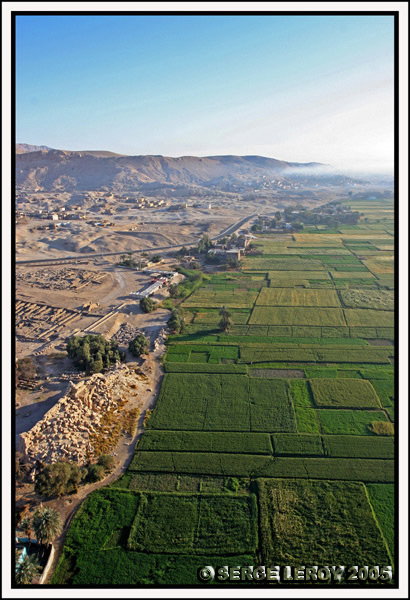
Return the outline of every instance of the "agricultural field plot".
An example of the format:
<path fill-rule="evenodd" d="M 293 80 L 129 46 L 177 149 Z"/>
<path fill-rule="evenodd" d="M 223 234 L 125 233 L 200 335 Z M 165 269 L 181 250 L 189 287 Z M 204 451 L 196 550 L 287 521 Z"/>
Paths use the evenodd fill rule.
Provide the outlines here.
<path fill-rule="evenodd" d="M 394 310 L 394 294 L 392 291 L 380 290 L 368 290 L 364 291 L 360 290 L 348 290 L 339 292 L 344 306 L 347 308 L 352 308 L 390 310 Z"/>
<path fill-rule="evenodd" d="M 225 291 L 210 292 L 203 288 L 201 288 L 194 292 L 184 303 L 184 308 L 199 307 L 219 308 L 224 305 L 230 308 L 251 308 L 256 300 L 258 293 L 257 291 L 244 291 L 236 289 Z"/>
<path fill-rule="evenodd" d="M 231 547 L 255 547 L 257 514 L 254 497 L 218 495 L 217 501 L 208 495 L 166 495 L 147 494 L 117 489 L 101 489 L 90 495 L 76 514 L 67 535 L 63 552 L 51 580 L 50 584 L 89 585 L 126 585 L 155 583 L 165 585 L 198 584 L 197 571 L 204 564 L 214 564 L 219 560 L 226 541 L 232 540 Z M 151 553 L 145 546 L 143 552 L 131 551 L 129 547 L 132 533 L 144 535 L 144 528 L 139 529 L 137 516 L 152 508 L 155 518 L 144 523 L 152 535 L 156 535 L 155 542 L 166 549 L 164 553 Z M 198 542 L 194 550 L 190 549 L 182 554 L 177 553 L 182 548 L 181 532 L 191 532 L 189 521 L 184 522 L 180 517 L 176 528 L 176 516 L 193 516 L 187 501 L 190 497 L 196 504 L 196 511 L 203 516 L 205 525 L 196 524 L 194 542 Z M 253 550 L 250 554 L 224 557 L 224 565 L 253 564 L 255 559 Z M 217 554 L 206 554 L 201 545 L 218 548 Z M 175 551 L 168 553 L 167 543 L 178 546 Z M 152 540 L 147 536 L 146 543 L 148 547 L 152 546 Z M 210 521 L 214 522 L 213 531 L 208 526 Z M 177 512 L 170 514 L 170 510 L 176 506 Z M 185 539 L 185 543 L 188 548 L 190 539 Z"/>
<path fill-rule="evenodd" d="M 198 585 L 197 570 L 204 565 L 291 564 L 392 564 L 394 533 L 394 348 L 393 291 L 392 256 L 384 247 L 392 248 L 393 238 L 382 223 L 371 222 L 337 228 L 309 226 L 309 232 L 277 237 L 273 235 L 255 240 L 260 252 L 242 260 L 243 271 L 209 274 L 180 305 L 187 325 L 183 333 L 168 336 L 163 362 L 165 374 L 159 396 L 127 471 L 107 488 L 91 494 L 73 520 L 52 583 L 126 584 Z M 219 309 L 224 305 L 231 311 L 233 324 L 227 333 L 219 330 Z M 383 202 L 360 201 L 366 217 L 369 208 L 382 219 Z"/>
<path fill-rule="evenodd" d="M 372 385 L 376 391 L 382 405 L 385 409 L 389 416 L 392 421 L 396 420 L 395 419 L 395 401 L 394 397 L 395 395 L 394 387 L 395 387 L 393 378 L 384 380 L 382 379 L 370 379 Z"/>
<path fill-rule="evenodd" d="M 156 409 L 148 423 L 147 428 L 181 431 L 253 431 L 258 432 L 295 431 L 295 420 L 292 404 L 289 397 L 288 386 L 286 380 L 272 380 L 252 379 L 242 375 L 222 375 L 175 373 L 167 373 L 165 377 Z"/>
<path fill-rule="evenodd" d="M 287 363 L 292 362 L 296 362 L 300 363 L 307 362 L 316 362 L 316 357 L 314 349 L 306 348 L 285 348 L 283 349 L 260 345 L 253 345 L 251 346 L 241 346 L 240 353 L 240 362 L 243 363 L 252 364 L 260 366 L 264 363 L 283 362 Z"/>
<path fill-rule="evenodd" d="M 352 458 L 311 457 L 307 456 L 280 456 L 274 457 L 266 455 L 187 452 L 171 452 L 151 451 L 149 452 L 137 452 L 132 462 L 130 470 L 135 473 L 144 473 L 148 471 L 162 473 L 183 474 L 248 478 L 263 477 L 269 477 L 334 480 L 377 482 L 394 482 L 393 460 Z"/>
<path fill-rule="evenodd" d="M 316 413 L 320 423 L 322 434 L 333 434 L 337 435 L 341 434 L 360 435 L 374 435 L 372 424 L 376 422 L 388 423 L 388 420 L 384 412 L 380 410 L 350 410 L 316 409 Z"/>
<path fill-rule="evenodd" d="M 295 283 L 294 279 L 286 278 L 288 279 L 280 278 L 276 278 L 269 280 L 269 288 L 287 288 L 294 289 Z M 298 279 L 297 283 L 298 289 L 313 287 L 321 287 L 321 285 L 312 286 L 311 282 L 307 279 Z M 333 286 L 330 280 L 321 280 L 319 284 L 329 284 L 329 286 Z"/>
<path fill-rule="evenodd" d="M 272 435 L 272 441 L 274 449 L 274 455 L 283 456 L 292 456 L 296 455 L 309 456 L 324 456 L 324 450 L 321 436 L 319 435 L 278 433 Z"/>
<path fill-rule="evenodd" d="M 255 496 L 235 497 L 221 495 L 175 494 L 142 494 L 139 508 L 132 524 L 127 544 L 128 549 L 155 553 L 162 552 L 172 554 L 178 553 L 187 554 L 191 553 L 204 554 L 239 554 L 255 551 L 257 544 L 257 512 Z"/>
<path fill-rule="evenodd" d="M 203 312 L 201 312 L 201 308 L 197 308 L 198 312 L 195 312 L 192 322 L 195 324 L 208 325 L 214 325 L 216 328 L 221 318 L 219 315 L 219 310 Z M 251 312 L 244 312 L 236 311 L 232 314 L 235 324 L 246 324 L 248 321 Z M 231 305 L 227 308 L 232 309 Z"/>
<path fill-rule="evenodd" d="M 144 473 L 128 471 L 119 479 L 110 486 L 125 489 L 141 491 L 174 492 L 202 492 L 211 493 L 215 492 L 219 493 L 231 491 L 229 478 L 192 475 L 183 475 L 171 473 Z"/>
<path fill-rule="evenodd" d="M 273 270 L 273 269 L 268 271 L 268 279 L 272 281 L 284 279 L 301 280 L 329 280 L 330 278 L 329 273 L 325 270 L 317 271 L 319 270 L 306 271 L 302 270 L 298 271 L 289 271 Z"/>
<path fill-rule="evenodd" d="M 359 308 L 355 309 L 346 308 L 348 309 L 343 309 L 347 324 L 351 327 L 371 327 L 376 324 L 379 327 L 394 327 L 394 315 L 393 311 L 382 310 L 364 309 Z"/>
<path fill-rule="evenodd" d="M 217 364 L 199 363 L 169 362 L 164 365 L 164 373 L 202 373 L 225 374 L 247 374 L 248 369 L 246 364 Z"/>
<path fill-rule="evenodd" d="M 233 432 L 206 432 L 149 430 L 144 433 L 138 447 L 139 450 L 178 451 L 201 452 L 243 453 L 247 454 L 272 454 L 272 447 L 269 434 L 257 433 Z"/>
<path fill-rule="evenodd" d="M 373 387 L 368 381 L 355 379 L 325 379 L 320 378 L 309 381 L 312 392 L 315 405 L 320 408 L 381 408 L 377 395 Z"/>
<path fill-rule="evenodd" d="M 379 256 L 362 261 L 368 269 L 377 276 L 387 274 L 394 274 L 394 255 L 387 255 L 385 256 Z"/>
<path fill-rule="evenodd" d="M 341 271 L 336 271 L 336 270 L 331 273 L 332 278 L 335 280 L 343 279 L 344 280 L 358 279 L 361 280 L 375 280 L 375 275 L 367 270 Z"/>
<path fill-rule="evenodd" d="M 317 260 L 302 259 L 296 256 L 290 258 L 282 257 L 274 258 L 276 257 L 257 257 L 259 256 L 245 258 L 243 261 L 243 268 L 247 271 L 260 271 L 264 270 L 269 271 L 299 271 L 303 270 L 310 271 L 320 271 L 325 269 L 321 261 Z"/>
<path fill-rule="evenodd" d="M 226 343 L 238 344 L 242 346 L 253 344 L 271 345 L 274 347 L 282 348 L 336 346 L 368 346 L 369 344 L 365 339 L 357 338 L 349 338 L 349 332 L 347 328 L 336 328 L 335 335 L 345 334 L 338 337 L 330 337 L 326 336 L 322 337 L 322 328 L 308 327 L 289 327 L 288 336 L 282 331 L 277 332 L 276 329 L 282 330 L 281 328 L 257 326 L 250 326 L 247 330 L 247 335 L 238 335 L 234 334 L 224 335 L 217 335 L 212 341 Z M 203 338 L 203 342 L 208 342 L 208 338 Z M 281 335 L 270 335 L 277 333 Z"/>
<path fill-rule="evenodd" d="M 391 357 L 394 352 L 393 347 L 389 346 L 385 348 L 368 346 L 364 347 L 342 345 L 335 347 L 303 347 L 275 348 L 270 345 L 259 344 L 247 346 L 241 345 L 240 350 L 240 362 L 256 365 L 272 362 L 283 362 L 292 364 L 297 363 L 339 363 L 348 361 L 352 364 L 391 364 Z"/>
<path fill-rule="evenodd" d="M 308 289 L 273 288 L 263 288 L 256 301 L 256 306 L 272 306 L 305 307 L 331 307 L 340 308 L 340 303 L 337 294 L 334 290 Z"/>
<path fill-rule="evenodd" d="M 395 519 L 394 488 L 393 484 L 372 484 L 368 483 L 366 487 L 369 499 L 386 542 L 389 548 L 392 557 L 394 562 Z"/>
<path fill-rule="evenodd" d="M 321 430 L 317 414 L 315 409 L 301 406 L 295 406 L 295 413 L 296 417 L 297 429 L 298 433 L 319 434 Z"/>
<path fill-rule="evenodd" d="M 365 565 L 390 564 L 389 554 L 374 517 L 363 484 L 350 482 L 302 481 L 288 481 L 259 479 L 257 483 L 261 514 L 260 519 L 263 564 L 272 564 L 287 565 L 290 561 L 298 565 L 316 564 L 320 565 L 333 564 L 346 565 L 361 564 Z"/>
<path fill-rule="evenodd" d="M 193 363 L 202 363 L 219 364 L 221 360 L 234 361 L 239 358 L 239 348 L 235 345 L 229 345 L 191 344 L 188 343 L 184 344 L 179 344 L 171 345 L 168 350 L 166 356 L 166 361 L 172 363 L 176 362 Z"/>
<path fill-rule="evenodd" d="M 294 405 L 297 407 L 314 408 L 313 400 L 311 392 L 311 387 L 306 380 L 298 380 L 290 382 L 290 386 Z"/>
<path fill-rule="evenodd" d="M 394 398 L 395 394 L 394 387 L 394 379 L 370 379 L 372 385 L 376 391 L 379 398 L 381 402 L 382 406 L 390 406 L 394 405 Z M 370 372 L 368 375 L 372 375 Z"/>
<path fill-rule="evenodd" d="M 294 239 L 298 244 L 304 244 L 321 248 L 322 244 L 326 246 L 327 245 L 334 246 L 341 243 L 342 238 L 341 234 L 310 233 L 296 233 L 292 235 Z"/>
<path fill-rule="evenodd" d="M 332 457 L 370 458 L 387 459 L 394 459 L 394 440 L 392 437 L 370 436 L 334 435 L 323 435 L 322 437 L 324 450 L 326 455 Z"/>
<path fill-rule="evenodd" d="M 287 325 L 322 326 L 345 326 L 346 324 L 342 310 L 339 308 L 322 308 L 318 309 L 313 307 L 275 307 L 255 306 L 253 311 L 249 320 L 250 324 Z"/>

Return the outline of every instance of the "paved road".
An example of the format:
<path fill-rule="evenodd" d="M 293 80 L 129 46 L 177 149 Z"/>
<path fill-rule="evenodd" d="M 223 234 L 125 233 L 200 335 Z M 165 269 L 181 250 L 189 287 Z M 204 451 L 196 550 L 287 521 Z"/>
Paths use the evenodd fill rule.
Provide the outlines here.
<path fill-rule="evenodd" d="M 72 263 L 80 260 L 91 259 L 107 256 L 113 256 L 131 253 L 150 252 L 154 252 L 166 250 L 179 249 L 184 245 L 189 248 L 196 246 L 200 238 L 199 238 L 190 244 L 182 244 L 159 247 L 142 248 L 137 250 L 116 252 L 97 253 L 87 254 L 76 254 L 75 256 L 41 259 L 16 261 L 16 265 L 51 264 L 61 264 Z M 226 228 L 217 235 L 212 238 L 212 241 L 216 241 L 241 229 L 246 222 L 257 216 L 258 214 L 254 213 L 243 218 Z"/>

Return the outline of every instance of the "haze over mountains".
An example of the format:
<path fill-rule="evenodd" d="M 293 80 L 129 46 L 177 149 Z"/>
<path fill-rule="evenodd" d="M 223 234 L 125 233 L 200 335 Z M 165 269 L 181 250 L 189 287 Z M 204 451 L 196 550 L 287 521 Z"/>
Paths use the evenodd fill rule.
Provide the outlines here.
<path fill-rule="evenodd" d="M 82 191 L 108 188 L 115 192 L 156 187 L 186 187 L 211 189 L 216 187 L 221 190 L 236 191 L 261 188 L 270 189 L 283 185 L 294 187 L 353 184 L 359 181 L 338 172 L 329 165 L 318 163 L 304 163 L 288 162 L 260 156 L 221 156 L 199 157 L 192 156 L 170 157 L 152 155 L 140 156 L 128 156 L 105 151 L 68 151 L 52 149 L 45 146 L 31 146 L 27 144 L 16 144 L 16 182 L 18 186 L 45 191 L 54 191 L 63 188 L 67 191 Z"/>

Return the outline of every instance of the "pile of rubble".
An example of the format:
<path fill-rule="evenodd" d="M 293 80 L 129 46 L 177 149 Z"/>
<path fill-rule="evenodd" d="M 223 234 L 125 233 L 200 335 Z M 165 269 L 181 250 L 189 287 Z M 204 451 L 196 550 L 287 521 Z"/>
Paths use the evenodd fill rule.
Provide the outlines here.
<path fill-rule="evenodd" d="M 69 372 L 62 373 L 59 377 L 59 379 L 64 381 L 68 381 L 83 380 L 86 375 L 85 371 L 81 372 L 73 371 L 67 371 Z"/>
<path fill-rule="evenodd" d="M 111 338 L 116 341 L 120 345 L 124 345 L 128 346 L 129 342 L 133 340 L 138 335 L 143 333 L 137 328 L 132 327 L 129 323 L 123 323 L 118 330 Z"/>
<path fill-rule="evenodd" d="M 39 460 L 49 464 L 61 460 L 75 461 L 79 464 L 86 464 L 93 453 L 93 448 L 90 440 L 90 436 L 101 433 L 102 429 L 101 425 L 102 417 L 108 413 L 119 415 L 122 407 L 129 398 L 138 394 L 136 390 L 147 382 L 135 369 L 130 369 L 125 365 L 118 365 L 105 375 L 101 374 L 94 374 L 88 379 L 75 384 L 70 381 L 69 387 L 64 397 L 57 402 L 32 429 L 27 432 L 20 434 L 17 448 L 28 461 L 34 463 Z"/>
<path fill-rule="evenodd" d="M 154 341 L 154 352 L 159 356 L 160 356 L 165 353 L 166 348 L 165 347 L 165 342 L 167 338 L 167 333 L 165 329 L 163 327 L 159 333 L 155 340 Z"/>

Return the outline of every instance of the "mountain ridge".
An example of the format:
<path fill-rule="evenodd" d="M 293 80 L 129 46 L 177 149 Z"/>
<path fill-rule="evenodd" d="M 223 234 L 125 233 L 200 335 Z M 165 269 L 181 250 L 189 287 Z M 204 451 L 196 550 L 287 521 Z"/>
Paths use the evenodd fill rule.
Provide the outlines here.
<path fill-rule="evenodd" d="M 329 165 L 312 162 L 307 163 L 289 162 L 273 158 L 254 155 L 237 156 L 231 155 L 170 157 L 161 155 L 123 155 L 106 151 L 72 151 L 52 149 L 43 146 L 32 146 L 40 149 L 16 154 L 16 181 L 18 185 L 38 188 L 49 191 L 64 187 L 69 191 L 99 189 L 103 187 L 124 191 L 143 187 L 147 185 L 217 187 L 222 190 L 231 187 L 254 187 L 295 182 L 310 184 L 317 182 L 339 185 L 353 180 L 338 172 Z"/>

